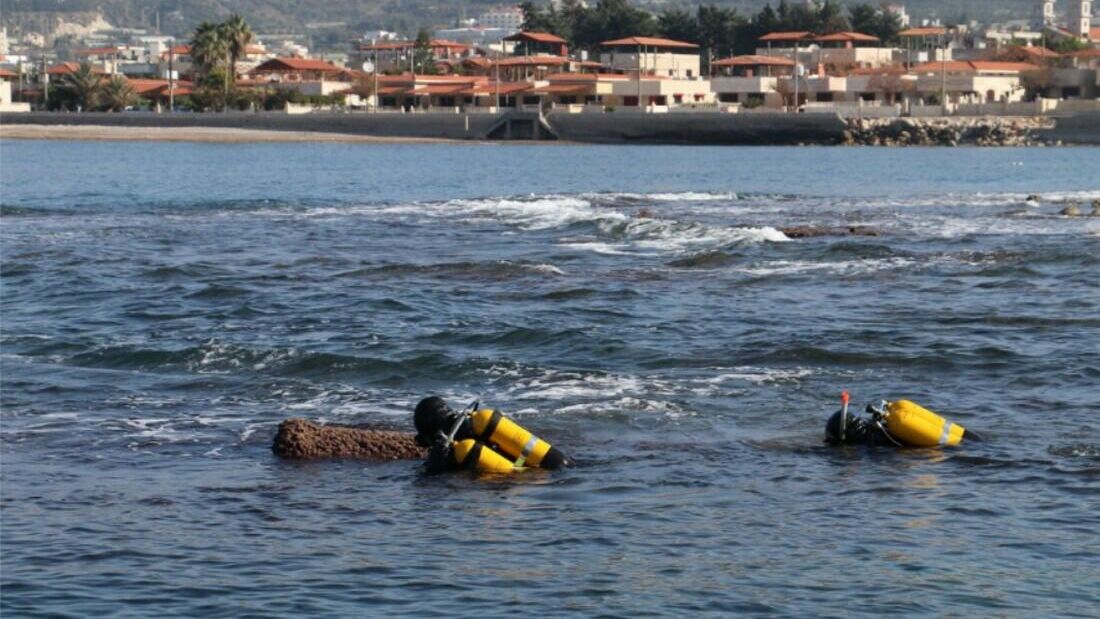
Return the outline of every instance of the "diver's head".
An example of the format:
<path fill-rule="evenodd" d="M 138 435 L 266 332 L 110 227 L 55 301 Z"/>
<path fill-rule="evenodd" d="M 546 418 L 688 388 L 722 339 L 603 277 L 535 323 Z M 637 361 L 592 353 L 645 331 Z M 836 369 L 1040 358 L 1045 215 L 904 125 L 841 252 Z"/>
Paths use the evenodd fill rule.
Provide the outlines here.
<path fill-rule="evenodd" d="M 852 414 L 847 414 L 842 410 L 833 414 L 827 421 L 825 435 L 825 442 L 831 444 L 848 444 L 861 443 L 866 440 L 866 429 L 864 421 Z"/>
<path fill-rule="evenodd" d="M 417 430 L 416 440 L 418 444 L 425 447 L 430 446 L 436 434 L 441 431 L 445 432 L 449 430 L 455 414 L 441 397 L 431 396 L 421 400 L 417 405 L 414 412 L 414 424 Z"/>

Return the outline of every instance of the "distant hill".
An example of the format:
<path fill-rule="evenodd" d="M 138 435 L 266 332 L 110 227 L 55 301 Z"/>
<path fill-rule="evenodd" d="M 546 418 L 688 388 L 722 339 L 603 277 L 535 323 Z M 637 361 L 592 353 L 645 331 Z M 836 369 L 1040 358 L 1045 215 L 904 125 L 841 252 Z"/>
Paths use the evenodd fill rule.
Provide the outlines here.
<path fill-rule="evenodd" d="M 244 15 L 257 32 L 314 34 L 321 39 L 339 39 L 365 30 L 381 28 L 411 33 L 421 26 L 453 25 L 462 14 L 474 18 L 485 9 L 507 3 L 501 0 L 3 0 L 1 11 L 6 18 L 17 12 L 37 11 L 78 12 L 100 10 L 109 22 L 120 27 L 153 28 L 159 22 L 162 32 L 179 35 L 189 31 L 201 20 L 219 20 L 234 12 Z M 916 19 L 935 16 L 954 21 L 962 18 L 986 20 L 1027 19 L 1031 13 L 1032 0 L 900 0 Z M 709 3 L 733 7 L 745 14 L 752 14 L 765 4 L 766 0 L 634 0 L 636 5 L 657 11 L 666 6 L 688 6 Z M 868 0 L 875 5 L 879 0 Z M 793 4 L 802 0 L 789 0 Z"/>

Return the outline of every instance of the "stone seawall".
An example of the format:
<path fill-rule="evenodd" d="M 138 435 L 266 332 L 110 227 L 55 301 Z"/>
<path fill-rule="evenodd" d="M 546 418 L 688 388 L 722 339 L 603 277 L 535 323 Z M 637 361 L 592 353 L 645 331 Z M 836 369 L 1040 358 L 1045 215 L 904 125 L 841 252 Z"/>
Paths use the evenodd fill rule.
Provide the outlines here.
<path fill-rule="evenodd" d="M 744 144 L 748 145 L 813 143 L 818 144 L 835 144 L 842 140 L 845 123 L 837 115 L 797 115 L 756 113 L 730 114 L 711 112 L 648 114 L 633 112 L 619 112 L 600 114 L 581 114 L 551 113 L 546 119 L 561 139 L 583 142 L 621 143 Z"/>
<path fill-rule="evenodd" d="M 1069 144 L 1088 145 L 1100 145 L 1100 112 L 1080 112 L 1069 116 L 1057 117 L 1055 127 L 1039 132 L 1042 137 L 1049 141 L 1058 141 Z"/>

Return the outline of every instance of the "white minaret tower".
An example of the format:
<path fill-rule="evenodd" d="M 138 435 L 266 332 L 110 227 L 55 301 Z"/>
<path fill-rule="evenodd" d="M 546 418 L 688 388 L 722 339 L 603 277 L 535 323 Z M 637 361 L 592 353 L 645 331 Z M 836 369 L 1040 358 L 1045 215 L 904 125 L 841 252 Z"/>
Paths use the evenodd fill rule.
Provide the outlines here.
<path fill-rule="evenodd" d="M 1069 18 L 1068 29 L 1080 38 L 1089 39 L 1092 19 L 1092 2 L 1088 0 L 1081 0 L 1074 3 Z"/>
<path fill-rule="evenodd" d="M 1033 19 L 1033 26 L 1037 31 L 1041 31 L 1047 27 L 1052 26 L 1055 20 L 1054 7 L 1055 3 L 1054 0 L 1036 0 L 1035 9 Z"/>

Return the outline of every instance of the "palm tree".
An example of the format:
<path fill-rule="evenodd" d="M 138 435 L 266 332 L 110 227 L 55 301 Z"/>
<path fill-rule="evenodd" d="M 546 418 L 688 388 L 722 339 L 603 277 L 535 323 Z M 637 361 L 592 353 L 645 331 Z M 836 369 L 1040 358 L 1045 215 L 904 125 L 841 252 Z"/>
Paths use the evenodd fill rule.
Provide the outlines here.
<path fill-rule="evenodd" d="M 89 62 L 85 61 L 80 64 L 78 68 L 64 75 L 61 80 L 60 88 L 70 94 L 83 111 L 92 109 L 97 103 L 101 86 L 102 76 L 95 71 Z"/>
<path fill-rule="evenodd" d="M 119 75 L 115 75 L 102 86 L 102 98 L 105 105 L 108 110 L 114 112 L 119 112 L 136 103 L 138 98 L 127 79 Z"/>
<path fill-rule="evenodd" d="M 219 27 L 221 36 L 227 44 L 230 61 L 231 76 L 236 79 L 236 66 L 240 58 L 247 54 L 247 49 L 254 39 L 254 33 L 241 15 L 233 14 Z"/>
<path fill-rule="evenodd" d="M 218 25 L 204 20 L 196 29 L 190 42 L 190 54 L 194 62 L 204 74 L 208 74 L 227 58 L 228 47 Z"/>

